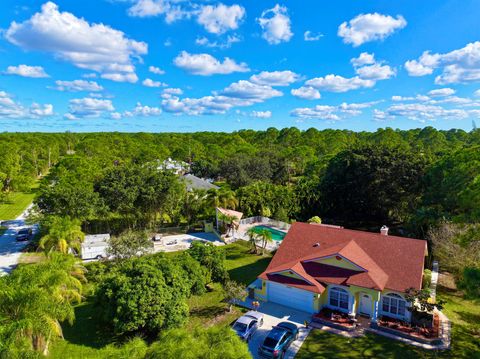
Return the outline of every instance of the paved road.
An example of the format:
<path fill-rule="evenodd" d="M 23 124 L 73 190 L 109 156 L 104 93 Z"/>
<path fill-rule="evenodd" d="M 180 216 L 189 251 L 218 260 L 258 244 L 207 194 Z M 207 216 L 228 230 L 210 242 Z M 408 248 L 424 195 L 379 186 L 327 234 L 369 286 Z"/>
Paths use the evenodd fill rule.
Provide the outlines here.
<path fill-rule="evenodd" d="M 27 208 L 26 211 L 15 220 L 9 221 L 2 221 L 2 225 L 9 227 L 6 231 L 0 238 L 0 276 L 7 274 L 17 265 L 23 248 L 28 244 L 28 241 L 18 242 L 16 240 L 16 234 L 22 227 L 32 227 L 34 235 L 38 229 L 37 225 L 31 226 L 27 226 L 24 219 L 30 208 Z"/>

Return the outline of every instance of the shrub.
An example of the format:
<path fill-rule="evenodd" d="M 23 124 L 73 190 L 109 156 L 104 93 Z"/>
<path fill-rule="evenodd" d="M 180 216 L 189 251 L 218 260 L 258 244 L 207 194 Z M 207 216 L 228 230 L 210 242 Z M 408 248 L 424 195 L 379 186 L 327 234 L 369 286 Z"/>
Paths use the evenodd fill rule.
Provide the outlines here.
<path fill-rule="evenodd" d="M 228 280 L 229 276 L 225 266 L 225 253 L 223 249 L 215 246 L 211 243 L 209 243 L 198 241 L 196 241 L 191 244 L 191 247 L 186 251 L 190 255 L 209 271 L 208 272 L 210 277 L 207 282 L 213 281 L 223 283 Z"/>
<path fill-rule="evenodd" d="M 148 335 L 157 335 L 160 330 L 174 327 L 184 324 L 188 315 L 188 308 L 184 294 L 175 288 L 168 285 L 165 274 L 160 269 L 146 261 L 129 261 L 113 272 L 99 285 L 97 295 L 97 303 L 101 310 L 103 320 L 112 326 L 114 332 L 118 335 L 137 332 L 143 332 Z"/>
<path fill-rule="evenodd" d="M 208 358 L 237 359 L 246 359 L 251 358 L 247 345 L 239 339 L 237 335 L 228 327 L 212 327 L 207 329 L 201 328 L 197 328 L 193 331 L 184 328 L 166 331 L 160 336 L 159 340 L 152 345 L 148 351 L 145 359 L 175 359 L 180 358 L 185 359 Z"/>
<path fill-rule="evenodd" d="M 427 289 L 430 288 L 431 282 L 431 278 L 432 274 L 431 270 L 425 269 L 423 273 L 423 280 L 422 285 L 423 289 Z"/>
<path fill-rule="evenodd" d="M 464 269 L 461 278 L 458 283 L 458 287 L 464 291 L 467 297 L 474 298 L 480 298 L 480 268 L 475 268 L 469 267 Z"/>

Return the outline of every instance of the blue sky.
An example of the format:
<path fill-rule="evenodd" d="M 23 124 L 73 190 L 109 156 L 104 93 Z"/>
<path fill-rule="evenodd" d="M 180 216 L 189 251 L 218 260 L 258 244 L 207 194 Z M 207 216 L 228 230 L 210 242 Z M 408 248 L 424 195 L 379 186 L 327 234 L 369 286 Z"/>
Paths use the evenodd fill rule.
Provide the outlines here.
<path fill-rule="evenodd" d="M 0 10 L 0 131 L 231 131 L 244 128 L 263 129 L 270 127 L 333 128 L 356 130 L 374 130 L 380 127 L 414 128 L 428 125 L 443 129 L 456 128 L 471 129 L 473 121 L 480 118 L 480 2 L 474 0 L 450 1 L 426 0 L 421 1 L 339 0 L 334 2 L 309 0 L 271 1 L 95 0 L 43 2 L 39 1 L 1 0 Z"/>

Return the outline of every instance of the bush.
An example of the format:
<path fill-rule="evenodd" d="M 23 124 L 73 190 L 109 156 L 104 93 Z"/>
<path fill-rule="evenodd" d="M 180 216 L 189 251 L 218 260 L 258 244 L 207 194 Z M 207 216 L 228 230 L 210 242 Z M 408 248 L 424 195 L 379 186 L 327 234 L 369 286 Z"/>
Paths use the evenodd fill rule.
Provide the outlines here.
<path fill-rule="evenodd" d="M 147 352 L 146 359 L 195 359 L 199 358 L 224 359 L 246 359 L 251 358 L 248 348 L 229 327 L 212 327 L 207 329 L 201 328 L 196 328 L 193 332 L 187 329 L 178 329 L 165 332 L 160 336 L 159 341 L 154 343 Z"/>
<path fill-rule="evenodd" d="M 322 222 L 321 218 L 318 216 L 315 216 L 311 217 L 308 221 L 308 223 L 312 223 L 321 224 Z"/>
<path fill-rule="evenodd" d="M 103 320 L 112 326 L 114 333 L 118 335 L 140 332 L 150 335 L 156 335 L 162 330 L 182 325 L 186 320 L 189 311 L 184 294 L 175 287 L 169 285 L 162 270 L 146 261 L 138 260 L 125 263 L 112 273 L 99 285 L 97 295 L 97 303 L 101 310 Z"/>
<path fill-rule="evenodd" d="M 472 298 L 480 298 L 480 268 L 464 268 L 461 278 L 458 283 L 458 287 L 464 291 L 467 297 Z"/>
<path fill-rule="evenodd" d="M 208 274 L 210 278 L 207 279 L 207 282 L 213 281 L 216 282 L 224 283 L 228 280 L 229 276 L 225 266 L 225 253 L 223 249 L 215 246 L 212 243 L 197 241 L 191 243 L 191 247 L 186 252 L 208 270 Z"/>
<path fill-rule="evenodd" d="M 432 274 L 431 270 L 425 269 L 423 273 L 423 278 L 422 287 L 423 289 L 427 289 L 430 288 L 431 282 L 431 278 Z"/>

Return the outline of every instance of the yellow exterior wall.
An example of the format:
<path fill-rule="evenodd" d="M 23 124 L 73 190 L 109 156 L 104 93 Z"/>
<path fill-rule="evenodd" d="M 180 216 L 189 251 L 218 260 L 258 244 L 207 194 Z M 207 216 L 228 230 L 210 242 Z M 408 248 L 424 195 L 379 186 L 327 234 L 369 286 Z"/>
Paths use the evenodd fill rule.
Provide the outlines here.
<path fill-rule="evenodd" d="M 305 280 L 305 279 L 293 272 L 291 273 L 288 272 L 290 271 L 283 271 L 285 272 L 280 272 L 275 274 L 284 276 L 301 280 Z"/>
<path fill-rule="evenodd" d="M 258 300 L 266 300 L 266 298 L 267 292 L 266 294 L 267 288 L 266 283 L 263 279 L 262 281 L 262 285 L 261 289 L 257 288 L 254 289 L 255 297 Z"/>
<path fill-rule="evenodd" d="M 380 291 L 377 290 L 360 287 L 354 286 L 350 286 L 348 289 L 351 295 L 353 295 L 355 299 L 354 307 L 355 313 L 357 313 L 360 300 L 360 294 L 367 294 L 371 296 L 372 300 L 372 311 L 370 312 L 374 313 L 375 309 L 375 301 L 379 302 L 380 298 Z"/>
<path fill-rule="evenodd" d="M 363 269 L 354 264 L 342 258 L 341 260 L 337 260 L 335 256 L 332 257 L 330 257 L 317 260 L 315 262 L 327 265 L 358 271 Z"/>

